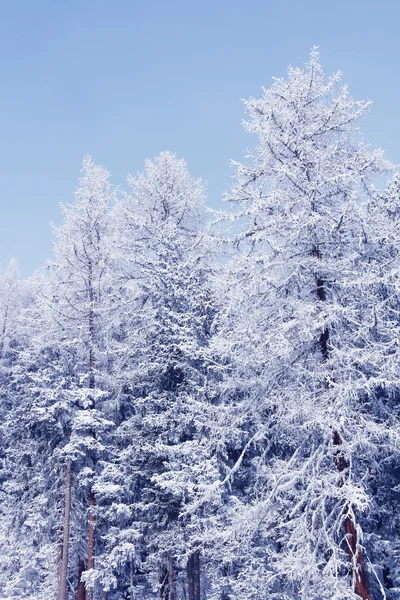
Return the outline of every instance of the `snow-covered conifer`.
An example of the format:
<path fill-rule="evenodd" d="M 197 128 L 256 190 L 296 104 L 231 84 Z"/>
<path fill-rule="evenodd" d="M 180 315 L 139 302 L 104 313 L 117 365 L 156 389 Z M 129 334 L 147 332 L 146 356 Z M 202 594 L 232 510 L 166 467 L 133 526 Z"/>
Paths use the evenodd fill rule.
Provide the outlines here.
<path fill-rule="evenodd" d="M 237 164 L 236 183 L 228 198 L 238 207 L 233 216 L 237 254 L 232 258 L 226 293 L 227 304 L 216 348 L 233 367 L 230 386 L 247 433 L 247 472 L 241 455 L 236 477 L 245 482 L 237 490 L 231 525 L 233 588 L 241 598 L 259 597 L 346 600 L 360 598 L 372 600 L 374 589 L 383 585 L 369 559 L 376 540 L 374 490 L 375 472 L 394 449 L 393 441 L 399 433 L 397 415 L 381 413 L 377 390 L 379 383 L 392 384 L 393 364 L 398 364 L 397 352 L 393 353 L 395 330 L 386 342 L 374 335 L 374 311 L 377 300 L 370 279 L 375 274 L 365 253 L 365 230 L 359 205 L 366 199 L 370 180 L 391 168 L 380 150 L 371 150 L 360 137 L 359 123 L 370 103 L 355 101 L 340 83 L 340 74 L 325 77 L 315 48 L 305 68 L 289 68 L 287 79 L 278 79 L 258 98 L 245 102 L 249 117 L 245 129 L 257 135 L 260 143 L 246 164 Z"/>
<path fill-rule="evenodd" d="M 106 517 L 112 524 L 106 537 L 108 545 L 102 559 L 104 566 L 103 576 L 110 586 L 125 586 L 132 580 L 146 592 L 147 579 L 157 588 L 162 599 L 180 597 L 179 586 L 186 585 L 184 576 L 179 574 L 189 560 L 190 599 L 198 600 L 200 578 L 197 567 L 201 548 L 201 526 L 196 514 L 185 511 L 196 495 L 197 489 L 219 476 L 209 448 L 207 415 L 213 410 L 208 398 L 207 375 L 204 352 L 208 342 L 213 311 L 209 280 L 210 267 L 201 233 L 202 223 L 201 210 L 204 199 L 203 184 L 189 175 L 186 163 L 166 151 L 153 160 L 147 160 L 144 174 L 129 178 L 130 192 L 116 208 L 114 229 L 117 233 L 115 261 L 123 285 L 120 294 L 123 318 L 115 352 L 119 356 L 116 374 L 121 391 L 115 411 L 117 420 L 115 461 L 104 468 L 96 490 L 110 502 Z"/>
<path fill-rule="evenodd" d="M 55 320 L 58 324 L 65 357 L 71 357 L 70 369 L 69 402 L 70 414 L 66 428 L 67 440 L 63 450 L 66 462 L 66 487 L 71 486 L 70 467 L 78 484 L 75 489 L 86 490 L 87 500 L 85 515 L 89 515 L 89 524 L 76 518 L 78 530 L 74 533 L 74 522 L 72 526 L 73 537 L 77 538 L 73 565 L 78 564 L 78 557 L 87 561 L 86 567 L 89 572 L 94 567 L 95 537 L 94 523 L 95 499 L 92 483 L 98 459 L 104 450 L 101 439 L 111 423 L 104 418 L 102 407 L 110 389 L 108 375 L 110 365 L 107 350 L 107 340 L 111 328 L 107 307 L 108 292 L 110 283 L 107 262 L 109 251 L 109 222 L 110 206 L 114 196 L 109 181 L 109 174 L 104 168 L 97 165 L 89 157 L 84 159 L 80 184 L 75 195 L 75 204 L 63 208 L 64 222 L 61 227 L 55 228 L 56 240 L 51 309 Z M 65 511 L 61 593 L 60 600 L 64 600 L 68 562 L 66 562 L 70 524 Z M 72 504 L 67 492 L 66 499 L 67 508 Z M 86 592 L 90 598 L 93 592 L 90 585 Z M 88 537 L 81 532 L 88 527 Z M 87 545 L 81 545 L 86 537 Z"/>

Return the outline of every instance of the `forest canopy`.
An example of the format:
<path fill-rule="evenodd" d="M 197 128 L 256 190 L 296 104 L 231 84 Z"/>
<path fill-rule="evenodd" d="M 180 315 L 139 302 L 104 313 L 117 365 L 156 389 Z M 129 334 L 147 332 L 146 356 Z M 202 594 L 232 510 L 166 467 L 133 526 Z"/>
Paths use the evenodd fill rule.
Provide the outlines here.
<path fill-rule="evenodd" d="M 338 74 L 325 76 L 316 47 L 304 68 L 290 68 L 257 98 L 247 99 L 245 129 L 257 137 L 257 144 L 242 163 L 233 162 L 234 174 L 223 211 L 206 211 L 205 183 L 190 176 L 186 162 L 168 151 L 146 161 L 143 173 L 128 177 L 126 191 L 113 187 L 108 171 L 85 156 L 73 203 L 62 207 L 63 223 L 54 229 L 54 258 L 28 279 L 20 279 L 15 260 L 0 274 L 0 589 L 6 598 L 81 600 L 394 600 L 400 593 L 400 377 L 400 175 L 381 149 L 374 149 L 363 139 L 361 127 L 371 103 L 354 100 Z"/>

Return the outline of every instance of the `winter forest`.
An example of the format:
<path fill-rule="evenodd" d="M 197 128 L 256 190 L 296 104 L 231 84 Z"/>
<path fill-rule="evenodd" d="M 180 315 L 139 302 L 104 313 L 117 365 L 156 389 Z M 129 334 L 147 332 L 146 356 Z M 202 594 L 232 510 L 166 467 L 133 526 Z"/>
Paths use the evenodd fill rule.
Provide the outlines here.
<path fill-rule="evenodd" d="M 250 150 L 242 163 L 234 163 L 223 211 L 207 209 L 204 183 L 191 177 L 184 160 L 167 151 L 146 162 L 143 173 L 128 177 L 126 190 L 114 187 L 106 170 L 85 157 L 74 201 L 63 208 L 63 223 L 54 229 L 54 259 L 25 281 L 19 277 L 15 260 L 2 272 L 0 282 L 0 596 L 24 600 L 396 600 L 400 595 L 400 175 L 381 150 L 370 147 L 360 133 L 370 103 L 353 100 L 339 74 L 325 76 L 316 48 L 303 68 L 293 68 L 245 105 Z"/>

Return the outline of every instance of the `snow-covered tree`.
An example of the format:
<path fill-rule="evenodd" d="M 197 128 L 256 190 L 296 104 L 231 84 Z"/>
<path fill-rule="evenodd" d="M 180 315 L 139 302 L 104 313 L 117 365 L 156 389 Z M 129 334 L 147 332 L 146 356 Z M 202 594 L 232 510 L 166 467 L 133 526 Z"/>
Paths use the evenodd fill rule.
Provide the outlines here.
<path fill-rule="evenodd" d="M 108 500 L 110 506 L 103 517 L 113 524 L 106 536 L 107 543 L 103 559 L 103 579 L 115 587 L 119 578 L 120 592 L 132 579 L 136 586 L 144 585 L 142 593 L 146 595 L 147 573 L 162 599 L 181 597 L 177 587 L 185 584 L 185 578 L 177 573 L 188 566 L 190 599 L 200 598 L 199 556 L 201 548 L 201 519 L 187 510 L 199 488 L 218 477 L 207 434 L 210 427 L 208 420 L 213 410 L 207 383 L 208 372 L 204 354 L 209 339 L 213 310 L 209 279 L 210 265 L 207 259 L 208 250 L 203 240 L 201 208 L 204 200 L 203 184 L 189 175 L 186 163 L 165 151 L 153 161 L 147 160 L 144 174 L 129 178 L 130 192 L 116 208 L 114 229 L 117 233 L 115 263 L 122 285 L 120 292 L 123 316 L 115 351 L 119 358 L 115 374 L 121 389 L 116 408 L 115 460 L 104 468 L 96 489 L 99 496 Z"/>
<path fill-rule="evenodd" d="M 34 418 L 33 408 L 37 400 L 35 380 L 46 381 L 46 360 L 44 356 L 38 358 L 33 347 L 34 332 L 42 334 L 46 327 L 46 319 L 39 291 L 44 286 L 40 278 L 33 278 L 27 282 L 18 281 L 15 265 L 5 276 L 6 284 L 3 290 L 4 309 L 3 316 L 7 314 L 2 362 L 4 376 L 2 390 L 3 395 L 2 436 L 3 464 L 2 490 L 2 532 L 4 536 L 1 553 L 2 590 L 10 597 L 27 598 L 34 593 L 39 600 L 57 591 L 57 549 L 56 545 L 57 527 L 57 497 L 54 493 L 54 478 L 49 476 L 51 471 L 48 448 L 53 442 L 53 436 L 45 437 L 38 418 Z M 7 297 L 6 289 L 11 292 L 11 297 Z"/>
<path fill-rule="evenodd" d="M 33 594 L 37 600 L 58 594 L 60 600 L 71 597 L 69 590 L 77 586 L 78 566 L 93 569 L 94 545 L 94 497 L 92 482 L 98 459 L 103 451 L 102 437 L 111 424 L 103 417 L 102 405 L 111 388 L 108 372 L 110 365 L 106 349 L 110 326 L 107 309 L 107 298 L 110 282 L 107 269 L 109 208 L 113 196 L 106 171 L 87 158 L 83 163 L 83 173 L 74 204 L 63 208 L 64 224 L 56 229 L 55 261 L 48 265 L 43 275 L 32 280 L 33 299 L 22 312 L 18 359 L 13 367 L 12 388 L 13 404 L 7 429 L 16 440 L 13 456 L 17 475 L 13 483 L 14 494 L 20 494 L 22 501 L 13 519 L 12 532 L 20 548 L 10 565 L 19 574 L 8 578 L 6 592 L 21 597 Z M 84 584 L 82 580 L 79 584 L 81 592 Z"/>
<path fill-rule="evenodd" d="M 370 201 L 364 205 L 365 240 L 365 254 L 374 273 L 370 280 L 374 287 L 375 304 L 374 309 L 374 330 L 377 344 L 384 342 L 390 349 L 391 356 L 385 370 L 391 369 L 390 377 L 378 382 L 375 392 L 380 402 L 380 411 L 385 415 L 391 415 L 394 421 L 398 415 L 399 387 L 398 364 L 396 360 L 398 341 L 396 334 L 399 327 L 400 303 L 400 176 L 397 172 L 382 192 L 374 188 L 370 192 Z M 386 591 L 388 598 L 395 598 L 400 590 L 399 556 L 400 552 L 398 499 L 400 476 L 396 447 L 393 443 L 392 452 L 386 453 L 385 460 L 381 461 L 375 472 L 374 499 L 376 532 L 372 560 L 381 570 L 380 576 Z"/>
<path fill-rule="evenodd" d="M 104 450 L 101 440 L 110 423 L 104 417 L 102 405 L 110 390 L 110 381 L 108 375 L 111 365 L 107 350 L 107 341 L 111 327 L 107 311 L 110 280 L 107 265 L 109 250 L 109 217 L 113 194 L 109 180 L 109 174 L 103 167 L 96 166 L 90 157 L 84 159 L 80 184 L 75 195 L 75 204 L 63 208 L 64 224 L 56 229 L 54 272 L 52 278 L 52 297 L 49 306 L 60 331 L 62 359 L 68 360 L 69 368 L 66 399 L 68 415 L 66 419 L 64 455 L 66 459 L 66 502 L 60 596 L 61 600 L 66 599 L 70 518 L 67 511 L 71 504 L 71 467 L 81 495 L 86 488 L 87 504 L 84 514 L 89 516 L 87 544 L 81 545 L 86 536 L 82 534 L 82 528 L 86 530 L 86 519 L 79 521 L 74 513 L 76 531 L 72 522 L 72 537 L 77 538 L 75 553 L 79 555 L 79 559 L 87 558 L 87 571 L 94 568 L 95 539 L 94 516 L 95 497 L 92 486 L 92 480 L 99 457 Z M 93 592 L 90 585 L 86 591 L 87 598 L 92 598 Z M 76 564 L 78 556 L 74 556 Z"/>
<path fill-rule="evenodd" d="M 259 137 L 259 145 L 246 164 L 237 164 L 236 184 L 228 198 L 239 207 L 230 219 L 234 224 L 234 242 L 239 251 L 232 259 L 226 290 L 227 304 L 215 348 L 233 368 L 227 372 L 234 414 L 238 412 L 244 424 L 247 458 L 240 455 L 231 521 L 232 584 L 236 594 L 243 598 L 316 599 L 345 600 L 372 600 L 375 588 L 382 590 L 384 585 L 369 559 L 378 534 L 373 522 L 378 511 L 374 498 L 374 479 L 384 463 L 396 450 L 399 423 L 397 413 L 384 413 L 378 387 L 393 386 L 398 361 L 395 340 L 400 331 L 393 329 L 388 339 L 375 334 L 375 307 L 380 301 L 371 278 L 376 277 L 365 251 L 365 229 L 359 205 L 366 200 L 370 180 L 391 168 L 380 150 L 371 150 L 362 140 L 358 125 L 370 103 L 355 101 L 340 83 L 340 73 L 326 79 L 315 48 L 305 69 L 290 68 L 287 79 L 277 79 L 261 98 L 245 102 L 249 118 L 245 128 Z"/>
<path fill-rule="evenodd" d="M 400 177 L 397 173 L 382 191 L 373 186 L 392 168 L 381 150 L 370 149 L 361 136 L 360 123 L 370 104 L 353 100 L 338 74 L 325 77 L 315 48 L 305 68 L 290 68 L 286 79 L 276 79 L 260 98 L 246 101 L 246 129 L 258 137 L 258 145 L 243 164 L 235 163 L 235 182 L 227 198 L 232 208 L 219 221 L 231 230 L 219 241 L 228 254 L 216 259 L 216 239 L 204 225 L 204 183 L 191 177 L 185 162 L 167 151 L 146 162 L 144 173 L 128 179 L 129 191 L 116 202 L 107 171 L 86 157 L 73 205 L 62 207 L 64 223 L 55 229 L 55 260 L 22 283 L 14 260 L 0 278 L 0 595 L 28 600 L 134 600 L 187 600 L 255 600 L 396 600 L 400 589 L 399 489 L 400 391 Z"/>

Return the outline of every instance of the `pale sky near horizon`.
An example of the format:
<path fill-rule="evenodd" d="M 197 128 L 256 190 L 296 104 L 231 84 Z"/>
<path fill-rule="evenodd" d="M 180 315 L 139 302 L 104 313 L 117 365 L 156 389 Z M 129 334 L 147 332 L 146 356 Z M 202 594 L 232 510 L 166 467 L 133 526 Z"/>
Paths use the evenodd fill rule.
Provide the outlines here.
<path fill-rule="evenodd" d="M 353 96 L 359 99 L 371 98 L 375 101 L 363 127 L 365 138 L 375 146 L 382 146 L 391 160 L 400 164 L 400 120 L 398 115 L 400 39 L 399 33 L 400 3 L 394 0 L 377 2 L 356 0 L 317 1 L 219 0 L 195 2 L 188 0 L 58 0 L 0 0 L 0 121 L 1 133 L 0 156 L 0 262 L 5 266 L 12 256 L 18 258 L 22 274 L 27 276 L 51 256 L 51 222 L 61 223 L 60 203 L 72 202 L 83 155 L 89 154 L 112 173 L 113 184 L 124 186 L 127 173 L 141 171 L 145 159 L 167 149 L 186 159 L 192 174 L 208 181 L 208 204 L 218 207 L 224 190 L 230 185 L 230 159 L 241 160 L 255 141 L 242 130 L 243 98 L 260 94 L 261 86 L 269 87 L 272 76 L 285 76 L 287 64 L 302 65 L 308 60 L 309 50 L 315 43 L 320 46 L 322 63 L 327 73 L 341 69 Z"/>

